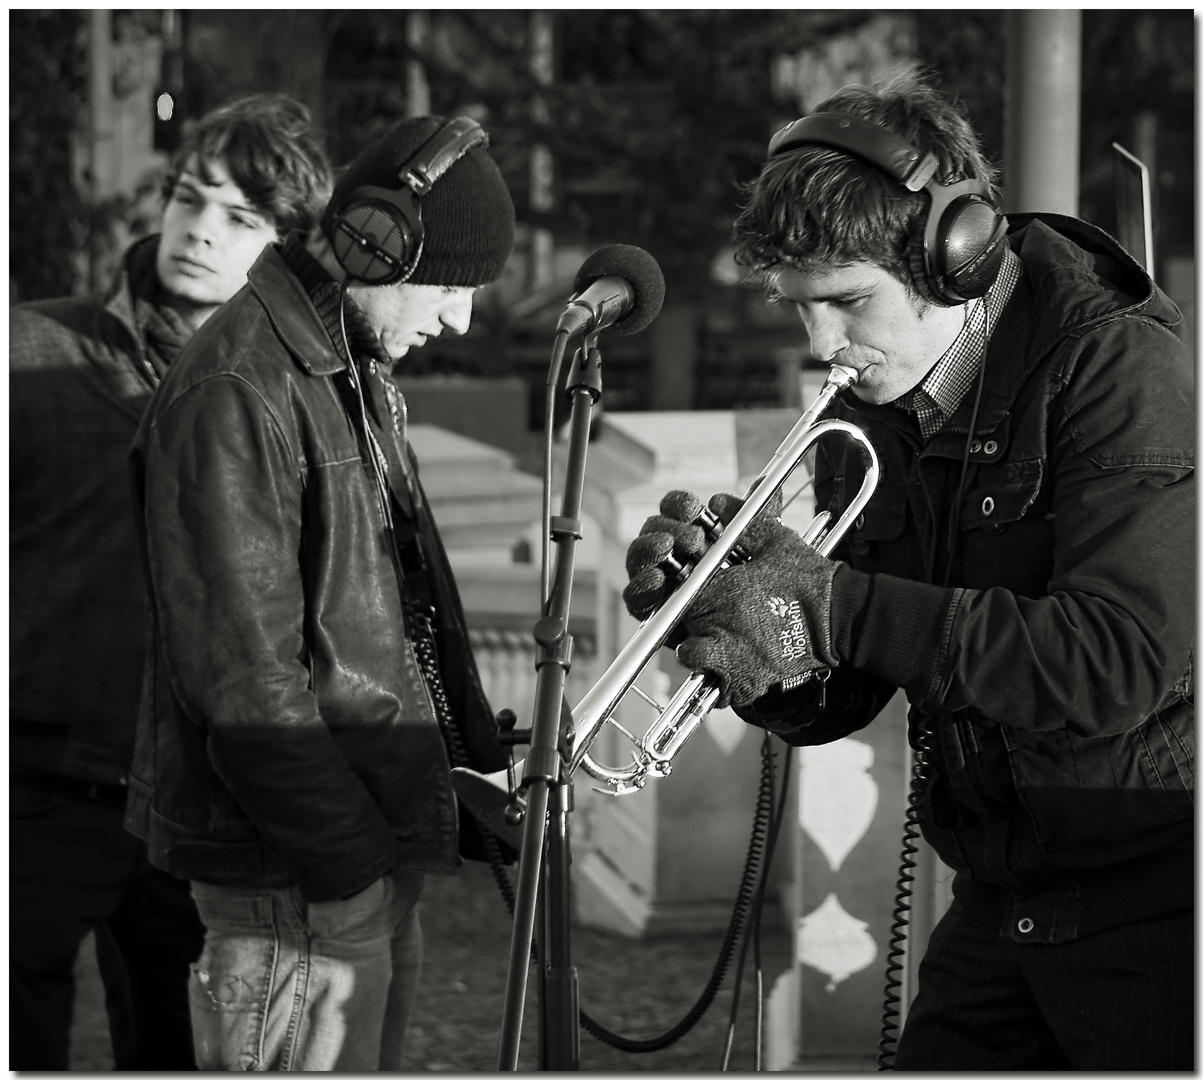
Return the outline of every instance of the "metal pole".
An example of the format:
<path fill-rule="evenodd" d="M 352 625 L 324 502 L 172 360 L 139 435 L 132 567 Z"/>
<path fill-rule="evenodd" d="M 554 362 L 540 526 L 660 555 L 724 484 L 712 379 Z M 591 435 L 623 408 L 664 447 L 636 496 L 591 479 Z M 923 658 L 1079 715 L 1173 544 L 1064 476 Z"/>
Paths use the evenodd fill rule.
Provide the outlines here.
<path fill-rule="evenodd" d="M 1010 211 L 1044 211 L 1076 216 L 1079 210 L 1080 94 L 1081 84 L 1081 11 L 1026 9 L 1007 13 L 1007 59 L 1004 182 L 1004 209 Z"/>

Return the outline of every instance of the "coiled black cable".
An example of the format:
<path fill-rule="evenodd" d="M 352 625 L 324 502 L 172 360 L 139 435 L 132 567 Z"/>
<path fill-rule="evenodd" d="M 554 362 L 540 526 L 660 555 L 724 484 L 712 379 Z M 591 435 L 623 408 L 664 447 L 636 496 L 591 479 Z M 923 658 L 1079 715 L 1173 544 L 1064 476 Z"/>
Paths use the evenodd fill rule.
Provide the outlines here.
<path fill-rule="evenodd" d="M 709 981 L 692 1008 L 677 1024 L 663 1034 L 647 1039 L 633 1039 L 611 1032 L 581 1009 L 579 1014 L 582 1028 L 611 1047 L 629 1053 L 643 1053 L 659 1051 L 673 1044 L 694 1027 L 712 1003 L 720 987 L 742 928 L 758 877 L 763 881 L 759 870 L 766 847 L 766 839 L 772 814 L 773 792 L 770 737 L 767 732 L 762 748 L 762 770 L 751 838 L 741 881 L 726 934 Z"/>
<path fill-rule="evenodd" d="M 879 1072 L 892 1070 L 898 1039 L 903 958 L 905 954 L 914 869 L 920 831 L 919 814 L 924 798 L 930 747 L 930 729 L 925 717 L 919 723 L 912 764 L 901 848 L 895 903 L 888 947 L 881 1032 L 877 1062 Z"/>

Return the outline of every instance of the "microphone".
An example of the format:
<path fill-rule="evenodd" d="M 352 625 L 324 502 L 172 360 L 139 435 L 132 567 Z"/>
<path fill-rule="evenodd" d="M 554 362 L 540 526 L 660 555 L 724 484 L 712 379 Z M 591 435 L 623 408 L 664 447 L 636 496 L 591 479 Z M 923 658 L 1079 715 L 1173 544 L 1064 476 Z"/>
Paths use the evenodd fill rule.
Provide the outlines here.
<path fill-rule="evenodd" d="M 584 261 L 574 281 L 575 292 L 557 325 L 557 333 L 576 334 L 612 329 L 616 334 L 632 334 L 644 329 L 656 318 L 663 304 L 665 285 L 662 271 L 654 258 L 641 248 L 628 245 L 611 245 L 595 252 Z"/>

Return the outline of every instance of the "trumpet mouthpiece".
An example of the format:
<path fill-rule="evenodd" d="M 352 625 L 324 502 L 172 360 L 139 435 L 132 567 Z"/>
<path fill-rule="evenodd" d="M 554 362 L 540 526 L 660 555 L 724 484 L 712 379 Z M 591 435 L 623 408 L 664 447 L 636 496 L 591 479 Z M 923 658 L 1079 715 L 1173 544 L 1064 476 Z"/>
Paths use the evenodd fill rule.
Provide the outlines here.
<path fill-rule="evenodd" d="M 827 384 L 836 386 L 841 391 L 845 390 L 854 385 L 858 382 L 859 374 L 855 369 L 844 365 L 832 364 L 827 377 Z"/>

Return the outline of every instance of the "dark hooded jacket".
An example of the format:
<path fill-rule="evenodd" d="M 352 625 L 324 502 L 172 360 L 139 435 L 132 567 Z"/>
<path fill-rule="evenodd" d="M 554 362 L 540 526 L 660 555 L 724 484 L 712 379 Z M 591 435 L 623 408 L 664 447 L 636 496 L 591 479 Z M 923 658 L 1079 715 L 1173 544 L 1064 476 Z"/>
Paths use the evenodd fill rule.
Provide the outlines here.
<path fill-rule="evenodd" d="M 995 313 L 976 416 L 974 390 L 926 445 L 912 417 L 895 408 L 845 400 L 833 412 L 862 426 L 881 457 L 882 481 L 862 516 L 837 550 L 833 626 L 842 665 L 832 671 L 822 712 L 812 687 L 762 698 L 743 714 L 799 745 L 836 739 L 867 724 L 900 686 L 910 702 L 910 737 L 925 763 L 920 816 L 925 837 L 956 874 L 953 893 L 1016 940 L 1058 942 L 1139 918 L 1190 910 L 1193 888 L 1194 409 L 1189 368 L 1175 330 L 1181 315 L 1136 263 L 1104 232 L 1077 220 L 1050 215 L 1013 215 L 1009 240 L 1024 264 L 1021 279 L 1005 309 Z M 859 490 L 864 469 L 859 452 L 826 444 L 816 465 L 816 504 L 840 511 Z"/>
<path fill-rule="evenodd" d="M 157 631 L 139 718 L 127 826 L 147 839 L 151 861 L 180 877 L 233 885 L 297 885 L 311 902 L 348 896 L 390 870 L 452 870 L 458 863 L 458 819 L 448 753 L 404 610 L 420 584 L 434 608 L 441 678 L 470 764 L 487 772 L 506 764 L 470 650 L 458 595 L 408 448 L 392 427 L 380 383 L 364 357 L 356 356 L 358 395 L 328 311 L 319 312 L 297 273 L 313 263 L 293 237 L 284 248 L 268 247 L 249 273 L 247 285 L 203 326 L 164 380 L 140 428 L 131 460 Z M 372 461 L 378 447 L 385 454 L 383 487 Z M 398 544 L 393 545 L 385 528 L 391 517 Z"/>

